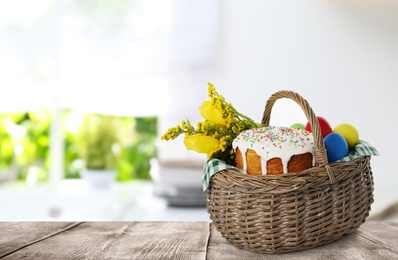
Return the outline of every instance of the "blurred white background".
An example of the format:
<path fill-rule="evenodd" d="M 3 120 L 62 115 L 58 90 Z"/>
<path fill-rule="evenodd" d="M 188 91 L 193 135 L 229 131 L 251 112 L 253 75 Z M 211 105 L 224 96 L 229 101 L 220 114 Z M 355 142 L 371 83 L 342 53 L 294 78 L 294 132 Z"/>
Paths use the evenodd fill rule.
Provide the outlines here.
<path fill-rule="evenodd" d="M 332 126 L 347 122 L 356 126 L 362 139 L 374 145 L 381 155 L 371 159 L 375 183 L 375 199 L 372 215 L 398 200 L 398 178 L 395 149 L 398 145 L 394 127 L 398 108 L 393 91 L 398 84 L 398 2 L 386 0 L 297 1 L 239 0 L 195 1 L 135 1 L 133 14 L 128 15 L 129 27 L 117 38 L 107 38 L 87 29 L 89 25 L 71 15 L 63 16 L 65 1 L 12 1 L 20 4 L 8 5 L 10 1 L 0 0 L 0 29 L 6 30 L 5 24 L 16 17 L 25 17 L 28 28 L 35 20 L 30 11 L 40 3 L 54 9 L 54 13 L 62 16 L 54 28 L 45 35 L 37 34 L 16 40 L 15 35 L 4 33 L 0 35 L 0 112 L 26 109 L 47 104 L 55 109 L 80 108 L 106 113 L 136 115 L 157 114 L 160 120 L 159 133 L 187 118 L 194 122 L 200 120 L 197 108 L 207 96 L 207 82 L 212 82 L 220 93 L 241 112 L 260 122 L 266 100 L 276 91 L 285 89 L 296 91 L 309 101 L 315 113 L 326 118 Z M 28 53 L 42 60 L 39 67 L 44 76 L 40 84 L 29 79 L 12 52 L 17 42 L 28 52 L 31 44 L 50 44 L 40 53 Z M 296 122 L 307 122 L 300 108 L 292 102 L 282 100 L 274 106 L 271 123 L 275 125 L 290 125 Z M 178 140 L 173 142 L 159 142 L 159 160 L 205 160 L 202 156 L 186 150 Z M 30 8 L 21 8 L 29 2 Z M 55 43 L 42 39 L 52 39 Z"/>

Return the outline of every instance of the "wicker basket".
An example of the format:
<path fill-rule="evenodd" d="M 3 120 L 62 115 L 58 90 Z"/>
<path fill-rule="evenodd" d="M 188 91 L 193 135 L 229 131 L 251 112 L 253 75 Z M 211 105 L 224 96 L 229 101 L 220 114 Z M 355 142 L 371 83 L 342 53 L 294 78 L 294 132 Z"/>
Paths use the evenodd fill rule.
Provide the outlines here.
<path fill-rule="evenodd" d="M 298 94 L 290 91 L 279 91 L 272 95 L 267 102 L 262 121 L 268 127 L 272 108 L 276 100 L 282 98 L 290 98 L 300 105 L 311 125 L 314 137 L 315 155 L 316 166 L 300 173 L 291 173 L 276 175 L 253 176 L 240 173 L 233 169 L 222 170 L 211 177 L 207 193 L 207 208 L 214 225 L 224 238 L 238 248 L 264 253 L 280 253 L 307 249 L 333 241 L 355 231 L 368 217 L 373 199 L 374 185 L 369 156 L 360 157 L 347 162 L 328 163 L 325 148 L 318 121 L 307 101 Z"/>

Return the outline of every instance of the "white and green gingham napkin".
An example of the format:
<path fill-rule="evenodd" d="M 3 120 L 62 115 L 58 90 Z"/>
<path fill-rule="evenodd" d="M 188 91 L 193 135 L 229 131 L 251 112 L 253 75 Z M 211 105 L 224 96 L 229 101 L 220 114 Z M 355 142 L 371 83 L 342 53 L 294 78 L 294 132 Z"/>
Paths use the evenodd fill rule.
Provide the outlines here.
<path fill-rule="evenodd" d="M 379 154 L 375 147 L 374 147 L 370 144 L 362 140 L 360 140 L 358 144 L 356 144 L 353 150 L 345 157 L 337 161 L 338 162 L 345 162 L 349 161 L 358 157 L 365 156 L 378 156 Z"/>
<path fill-rule="evenodd" d="M 223 161 L 218 159 L 208 159 L 203 169 L 202 176 L 202 181 L 203 191 L 207 190 L 211 176 L 220 171 L 224 169 L 233 168 L 245 174 L 247 173 L 243 170 L 227 164 Z M 356 145 L 354 150 L 353 150 L 345 157 L 336 162 L 346 162 L 361 156 L 378 156 L 379 154 L 375 147 L 368 143 L 360 139 L 360 142 Z"/>
<path fill-rule="evenodd" d="M 220 171 L 226 169 L 230 168 L 234 168 L 240 172 L 246 174 L 246 173 L 243 169 L 237 168 L 228 164 L 227 165 L 224 161 L 217 159 L 208 159 L 206 163 L 203 168 L 202 175 L 202 181 L 203 191 L 205 191 L 208 187 L 211 176 Z"/>

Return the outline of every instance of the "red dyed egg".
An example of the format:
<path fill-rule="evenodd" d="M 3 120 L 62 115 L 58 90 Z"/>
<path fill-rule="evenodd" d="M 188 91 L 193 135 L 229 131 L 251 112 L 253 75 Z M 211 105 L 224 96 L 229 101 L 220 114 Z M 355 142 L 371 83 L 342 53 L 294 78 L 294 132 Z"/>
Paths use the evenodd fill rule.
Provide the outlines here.
<path fill-rule="evenodd" d="M 324 138 L 333 131 L 331 127 L 325 118 L 319 116 L 317 117 L 321 130 L 321 134 L 323 138 Z M 307 122 L 305 129 L 310 132 L 312 132 L 311 126 L 309 122 Z"/>

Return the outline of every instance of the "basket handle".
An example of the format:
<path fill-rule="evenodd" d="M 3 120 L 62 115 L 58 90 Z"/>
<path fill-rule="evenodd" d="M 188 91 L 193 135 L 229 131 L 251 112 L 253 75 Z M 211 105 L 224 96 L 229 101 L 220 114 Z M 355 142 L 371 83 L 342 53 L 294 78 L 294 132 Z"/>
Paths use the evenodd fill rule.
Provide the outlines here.
<path fill-rule="evenodd" d="M 283 90 L 277 92 L 270 96 L 266 104 L 264 111 L 262 121 L 262 125 L 269 126 L 272 108 L 276 100 L 283 98 L 287 98 L 291 99 L 297 103 L 301 107 L 305 114 L 311 126 L 314 139 L 314 151 L 315 161 L 316 167 L 325 167 L 329 177 L 331 183 L 334 184 L 335 180 L 332 169 L 328 163 L 326 151 L 318 120 L 315 114 L 307 101 L 301 96 L 297 93 L 292 91 Z"/>

